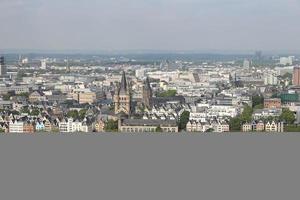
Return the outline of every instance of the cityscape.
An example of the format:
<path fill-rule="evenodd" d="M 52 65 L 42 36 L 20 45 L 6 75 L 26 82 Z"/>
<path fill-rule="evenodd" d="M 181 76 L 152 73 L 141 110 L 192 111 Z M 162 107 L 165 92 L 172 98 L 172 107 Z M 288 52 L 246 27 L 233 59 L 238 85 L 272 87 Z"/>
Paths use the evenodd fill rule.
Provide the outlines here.
<path fill-rule="evenodd" d="M 259 50 L 248 55 L 238 54 L 221 54 L 161 53 L 110 55 L 86 54 L 3 54 L 0 59 L 0 133 L 23 133 L 28 134 L 51 133 L 101 133 L 105 132 L 134 133 L 223 133 L 231 132 L 266 133 L 300 132 L 300 57 L 296 55 L 268 55 Z"/>

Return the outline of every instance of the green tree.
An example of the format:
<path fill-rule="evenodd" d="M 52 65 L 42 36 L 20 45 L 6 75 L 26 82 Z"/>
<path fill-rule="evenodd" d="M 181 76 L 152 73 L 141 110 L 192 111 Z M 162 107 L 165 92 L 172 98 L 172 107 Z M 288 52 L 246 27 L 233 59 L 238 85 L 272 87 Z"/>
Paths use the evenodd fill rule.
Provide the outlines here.
<path fill-rule="evenodd" d="M 249 107 L 251 106 L 246 105 L 243 110 L 242 114 L 241 114 L 236 117 L 230 119 L 229 124 L 231 131 L 240 131 L 241 129 L 241 127 L 242 123 L 247 122 L 251 122 L 252 120 L 253 108 Z"/>
<path fill-rule="evenodd" d="M 210 133 L 214 132 L 214 129 L 210 128 L 206 130 L 206 133 Z"/>
<path fill-rule="evenodd" d="M 21 109 L 21 113 L 25 113 L 30 114 L 30 110 L 29 110 L 28 106 L 26 106 Z"/>
<path fill-rule="evenodd" d="M 233 131 L 240 131 L 241 129 L 241 124 L 242 122 L 240 118 L 238 117 L 234 117 L 236 118 L 231 118 L 229 122 L 230 130 Z"/>
<path fill-rule="evenodd" d="M 262 104 L 263 106 L 264 102 L 264 97 L 263 97 L 259 95 L 256 95 L 252 97 L 252 106 L 253 108 L 258 105 Z"/>
<path fill-rule="evenodd" d="M 34 108 L 30 113 L 31 116 L 38 116 L 40 114 L 40 110 L 38 108 Z"/>
<path fill-rule="evenodd" d="M 253 110 L 254 109 L 255 110 L 259 109 L 263 109 L 264 107 L 264 105 L 262 104 L 261 104 L 254 106 Z"/>
<path fill-rule="evenodd" d="M 78 114 L 80 119 L 84 119 L 86 115 L 87 110 L 85 109 L 81 109 L 83 110 L 80 110 Z"/>
<path fill-rule="evenodd" d="M 5 130 L 1 128 L 0 129 L 0 133 L 5 133 Z"/>
<path fill-rule="evenodd" d="M 6 94 L 4 95 L 3 96 L 3 100 L 8 101 L 10 100 L 11 96 L 10 94 Z"/>
<path fill-rule="evenodd" d="M 180 115 L 179 124 L 179 130 L 185 130 L 186 128 L 186 126 L 189 121 L 190 116 L 190 112 L 186 111 L 185 111 Z"/>
<path fill-rule="evenodd" d="M 279 119 L 285 121 L 289 124 L 294 124 L 295 120 L 296 120 L 295 115 L 294 113 L 287 108 L 284 108 L 281 115 L 280 115 Z"/>
<path fill-rule="evenodd" d="M 29 97 L 29 93 L 23 93 L 16 95 L 19 96 L 24 97 L 28 99 Z"/>
<path fill-rule="evenodd" d="M 67 117 L 75 119 L 78 119 L 79 118 L 79 114 L 77 110 L 71 110 L 67 113 Z"/>
<path fill-rule="evenodd" d="M 163 131 L 159 125 L 156 129 L 156 132 L 160 133 L 163 132 Z"/>
<path fill-rule="evenodd" d="M 110 132 L 117 132 L 118 130 L 118 121 L 110 120 L 108 120 L 105 124 L 104 129 L 105 131 Z"/>
<path fill-rule="evenodd" d="M 253 109 L 249 106 L 248 105 L 244 107 L 244 110 L 240 117 L 242 121 L 246 122 L 250 122 L 252 119 Z"/>
<path fill-rule="evenodd" d="M 167 90 L 169 91 L 165 91 L 163 92 L 157 93 L 157 97 L 175 97 L 177 93 L 177 91 L 175 90 Z"/>

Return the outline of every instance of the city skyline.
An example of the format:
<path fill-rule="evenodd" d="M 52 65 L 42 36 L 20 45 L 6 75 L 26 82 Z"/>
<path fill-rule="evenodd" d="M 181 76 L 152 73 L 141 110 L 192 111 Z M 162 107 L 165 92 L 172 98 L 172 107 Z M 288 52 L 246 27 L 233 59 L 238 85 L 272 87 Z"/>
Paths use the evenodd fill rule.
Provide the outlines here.
<path fill-rule="evenodd" d="M 74 1 L 67 0 L 59 1 L 27 0 L 3 0 L 0 16 L 4 28 L 0 30 L 1 49 L 25 49 L 50 51 L 48 50 L 64 51 L 68 50 L 89 51 L 139 51 L 143 50 L 164 51 L 200 51 L 204 52 L 217 51 L 244 51 L 248 52 L 256 50 L 269 51 L 300 52 L 298 47 L 300 28 L 296 26 L 300 13 L 300 2 L 296 0 L 271 0 L 244 2 L 246 1 L 226 0 L 222 1 L 216 0 L 211 1 L 205 0 L 200 1 L 192 0 L 185 1 L 181 0 L 172 1 L 168 0 L 134 1 L 123 0 L 110 2 L 106 0 L 100 1 L 91 0 L 87 2 L 82 0 Z"/>

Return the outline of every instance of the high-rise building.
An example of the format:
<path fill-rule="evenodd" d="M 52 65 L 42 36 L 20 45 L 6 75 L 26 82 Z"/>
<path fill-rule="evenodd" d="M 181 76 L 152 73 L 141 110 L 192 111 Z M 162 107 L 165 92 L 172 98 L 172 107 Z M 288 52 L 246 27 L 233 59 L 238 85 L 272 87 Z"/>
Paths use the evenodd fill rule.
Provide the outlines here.
<path fill-rule="evenodd" d="M 251 62 L 248 60 L 244 60 L 243 64 L 243 68 L 249 69 L 250 68 Z"/>
<path fill-rule="evenodd" d="M 115 110 L 115 114 L 123 114 L 130 115 L 131 111 L 131 98 L 125 73 L 123 70 L 120 86 L 114 97 Z"/>
<path fill-rule="evenodd" d="M 300 67 L 294 67 L 293 74 L 293 85 L 298 86 L 300 86 Z"/>
<path fill-rule="evenodd" d="M 45 59 L 41 60 L 41 69 L 47 69 L 47 61 L 48 60 Z"/>
<path fill-rule="evenodd" d="M 0 58 L 0 76 L 5 76 L 6 74 L 6 68 L 4 58 L 2 55 Z"/>

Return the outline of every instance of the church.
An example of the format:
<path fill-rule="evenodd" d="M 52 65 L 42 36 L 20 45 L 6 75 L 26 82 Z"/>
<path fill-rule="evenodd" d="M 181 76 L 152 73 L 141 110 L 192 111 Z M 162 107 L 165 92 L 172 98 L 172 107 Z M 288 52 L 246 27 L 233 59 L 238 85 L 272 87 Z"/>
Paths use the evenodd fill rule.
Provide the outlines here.
<path fill-rule="evenodd" d="M 128 85 L 126 77 L 125 72 L 123 71 L 120 85 L 117 91 L 114 96 L 115 114 L 124 114 L 129 116 L 131 113 L 131 101 L 130 90 L 128 87 Z"/>
<path fill-rule="evenodd" d="M 118 88 L 115 93 L 114 98 L 115 114 L 118 115 L 125 115 L 129 116 L 135 113 L 132 113 L 134 109 L 133 110 L 133 105 L 131 93 L 131 89 L 130 89 L 128 80 L 127 80 L 125 72 L 123 70 L 121 81 Z M 152 106 L 152 90 L 150 84 L 149 78 L 146 78 L 146 79 L 143 84 L 142 95 L 141 103 L 146 107 L 151 108 Z"/>

